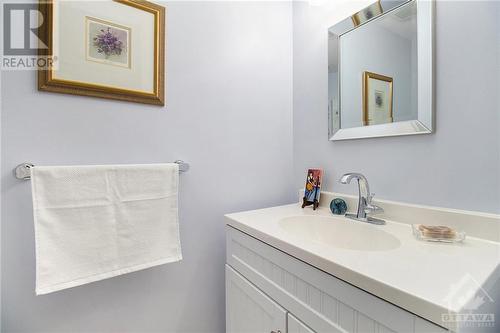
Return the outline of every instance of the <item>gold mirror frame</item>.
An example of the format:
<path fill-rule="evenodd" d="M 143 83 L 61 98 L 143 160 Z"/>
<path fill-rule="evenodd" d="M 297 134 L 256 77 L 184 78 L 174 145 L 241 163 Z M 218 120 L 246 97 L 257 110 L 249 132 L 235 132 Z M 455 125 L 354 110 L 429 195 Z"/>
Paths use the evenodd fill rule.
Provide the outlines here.
<path fill-rule="evenodd" d="M 138 91 L 76 81 L 54 79 L 52 65 L 46 70 L 38 70 L 38 90 L 59 93 L 96 97 L 140 103 L 165 106 L 165 76 L 164 72 L 165 54 L 165 8 L 150 2 L 142 0 L 113 0 L 113 1 L 142 10 L 146 11 L 153 14 L 155 23 L 154 36 L 155 43 L 154 58 L 154 93 L 149 93 Z M 53 54 L 53 0 L 46 1 L 42 0 L 39 3 L 39 9 L 47 23 L 42 26 L 39 31 L 44 40 L 47 41 L 48 51 L 49 56 Z M 38 55 L 47 55 L 47 50 L 41 50 Z"/>

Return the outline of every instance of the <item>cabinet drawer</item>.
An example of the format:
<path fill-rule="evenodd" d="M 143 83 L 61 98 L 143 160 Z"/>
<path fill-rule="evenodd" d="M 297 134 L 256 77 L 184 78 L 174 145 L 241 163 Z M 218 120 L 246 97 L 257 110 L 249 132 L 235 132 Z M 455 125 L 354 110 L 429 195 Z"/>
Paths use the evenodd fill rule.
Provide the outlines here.
<path fill-rule="evenodd" d="M 324 332 L 378 332 L 382 333 L 389 332 L 414 333 L 446 332 L 446 330 L 396 306 L 349 284 L 309 265 L 234 228 L 227 226 L 227 263 L 244 276 L 261 290 L 294 315 L 314 331 L 319 333 Z M 423 332 L 420 327 L 428 327 Z"/>

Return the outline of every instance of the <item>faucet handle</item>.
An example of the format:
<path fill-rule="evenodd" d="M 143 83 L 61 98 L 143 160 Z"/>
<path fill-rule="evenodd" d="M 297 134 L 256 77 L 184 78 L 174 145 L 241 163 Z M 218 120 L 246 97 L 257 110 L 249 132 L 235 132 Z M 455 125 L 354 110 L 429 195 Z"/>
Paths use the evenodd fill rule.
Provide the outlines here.
<path fill-rule="evenodd" d="M 384 211 L 384 209 L 383 208 L 376 205 L 374 205 L 370 203 L 364 209 L 365 213 L 368 214 L 374 214 L 383 213 Z"/>
<path fill-rule="evenodd" d="M 384 209 L 376 205 L 372 204 L 373 197 L 376 195 L 374 193 L 370 193 L 367 198 L 367 202 L 366 206 L 364 210 L 366 214 L 375 214 L 384 212 Z"/>

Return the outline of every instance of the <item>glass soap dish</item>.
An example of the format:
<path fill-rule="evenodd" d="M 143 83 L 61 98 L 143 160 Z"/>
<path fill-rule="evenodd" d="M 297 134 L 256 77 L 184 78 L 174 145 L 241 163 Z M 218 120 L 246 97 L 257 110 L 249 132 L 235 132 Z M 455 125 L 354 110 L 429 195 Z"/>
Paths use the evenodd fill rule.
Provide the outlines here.
<path fill-rule="evenodd" d="M 413 233 L 416 238 L 423 241 L 441 242 L 452 243 L 462 242 L 465 240 L 466 236 L 465 232 L 459 232 L 449 227 L 445 226 L 434 226 L 418 224 L 412 224 Z"/>

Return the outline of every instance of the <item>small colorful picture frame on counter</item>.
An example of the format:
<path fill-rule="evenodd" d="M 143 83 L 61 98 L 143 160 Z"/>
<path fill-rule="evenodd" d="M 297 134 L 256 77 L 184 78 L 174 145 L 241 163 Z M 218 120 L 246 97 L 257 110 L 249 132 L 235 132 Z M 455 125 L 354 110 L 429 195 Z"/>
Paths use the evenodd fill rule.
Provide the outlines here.
<path fill-rule="evenodd" d="M 307 173 L 304 196 L 303 199 L 302 208 L 312 205 L 314 211 L 318 207 L 319 203 L 321 185 L 322 177 L 322 169 L 309 169 Z"/>

